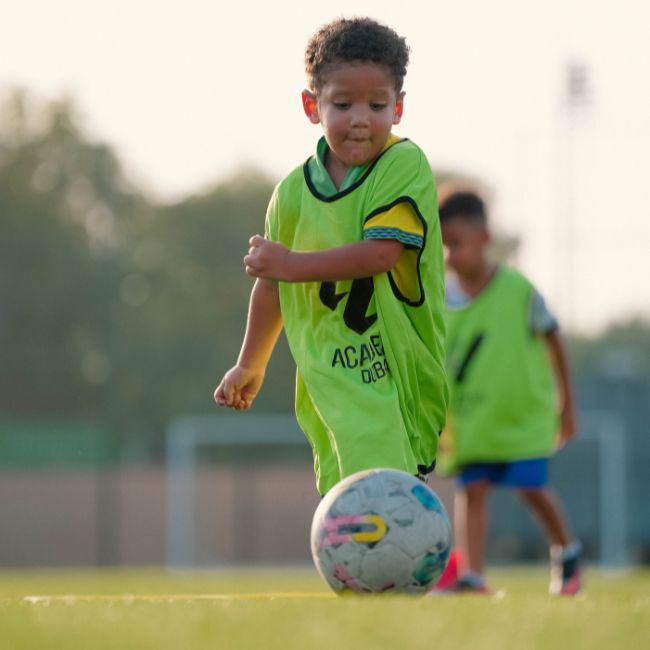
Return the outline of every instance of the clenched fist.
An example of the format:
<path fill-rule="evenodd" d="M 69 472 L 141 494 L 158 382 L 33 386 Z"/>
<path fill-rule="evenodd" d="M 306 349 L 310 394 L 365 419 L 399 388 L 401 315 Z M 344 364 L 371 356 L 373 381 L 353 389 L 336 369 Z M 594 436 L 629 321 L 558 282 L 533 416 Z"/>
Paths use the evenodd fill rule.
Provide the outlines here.
<path fill-rule="evenodd" d="M 246 273 L 253 277 L 278 280 L 289 280 L 289 262 L 290 250 L 285 246 L 276 242 L 272 242 L 259 235 L 254 235 L 249 241 L 249 253 L 244 258 Z"/>

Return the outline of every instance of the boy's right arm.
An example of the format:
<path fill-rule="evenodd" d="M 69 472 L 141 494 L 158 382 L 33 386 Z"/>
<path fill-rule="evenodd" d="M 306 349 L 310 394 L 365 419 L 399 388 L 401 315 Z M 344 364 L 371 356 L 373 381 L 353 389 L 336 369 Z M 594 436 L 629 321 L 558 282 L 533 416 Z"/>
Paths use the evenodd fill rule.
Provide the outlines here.
<path fill-rule="evenodd" d="M 362 240 L 323 250 L 301 252 L 292 250 L 277 242 L 270 241 L 256 234 L 249 241 L 250 246 L 249 253 L 244 259 L 247 273 L 253 277 L 266 278 L 288 282 L 314 282 L 350 280 L 372 276 L 388 271 L 395 266 L 403 249 L 403 244 L 395 238 Z"/>
<path fill-rule="evenodd" d="M 550 355 L 560 395 L 560 427 L 558 443 L 559 447 L 564 447 L 577 433 L 577 423 L 575 403 L 570 375 L 568 356 L 558 330 L 554 329 L 546 333 L 545 338 L 546 345 Z"/>
<path fill-rule="evenodd" d="M 214 393 L 214 398 L 217 404 L 230 407 L 236 410 L 244 410 L 250 407 L 260 388 L 264 378 L 266 367 L 283 326 L 280 305 L 278 287 L 265 279 L 257 278 L 251 294 L 246 331 L 237 364 L 227 372 Z"/>

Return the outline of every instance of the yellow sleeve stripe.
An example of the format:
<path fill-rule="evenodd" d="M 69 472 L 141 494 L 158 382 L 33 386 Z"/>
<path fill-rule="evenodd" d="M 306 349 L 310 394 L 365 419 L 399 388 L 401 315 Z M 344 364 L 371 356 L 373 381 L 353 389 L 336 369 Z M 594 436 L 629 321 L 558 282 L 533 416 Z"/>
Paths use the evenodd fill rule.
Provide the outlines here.
<path fill-rule="evenodd" d="M 421 302 L 422 298 L 422 294 L 418 268 L 419 268 L 419 250 L 405 248 L 402 252 L 398 261 L 390 273 L 391 280 L 397 288 L 402 297 L 412 304 Z"/>
<path fill-rule="evenodd" d="M 418 248 L 422 248 L 424 239 L 424 226 L 411 205 L 406 202 L 400 202 L 388 210 L 379 213 L 369 218 L 364 225 L 364 239 L 397 239 L 407 246 Z"/>

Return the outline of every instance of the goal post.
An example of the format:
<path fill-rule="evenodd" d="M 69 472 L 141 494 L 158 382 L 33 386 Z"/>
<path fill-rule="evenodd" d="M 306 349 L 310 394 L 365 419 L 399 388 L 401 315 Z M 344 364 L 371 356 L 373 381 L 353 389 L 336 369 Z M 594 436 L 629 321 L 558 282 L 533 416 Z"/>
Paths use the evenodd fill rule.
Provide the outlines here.
<path fill-rule="evenodd" d="M 213 448 L 218 456 L 219 450 L 233 447 L 248 448 L 270 446 L 283 450 L 309 445 L 292 414 L 235 414 L 217 415 L 186 415 L 174 419 L 166 429 L 166 491 L 167 495 L 166 518 L 166 543 L 167 565 L 173 568 L 190 568 L 198 566 L 195 555 L 196 519 L 196 481 L 201 452 L 207 448 Z"/>
<path fill-rule="evenodd" d="M 311 466 L 309 446 L 293 415 L 286 414 L 227 413 L 218 415 L 187 415 L 173 419 L 166 431 L 166 556 L 168 568 L 182 569 L 219 565 L 229 561 L 215 550 L 209 560 L 197 557 L 197 530 L 200 524 L 198 482 L 202 459 L 207 457 L 216 462 L 226 457 L 234 449 L 259 458 L 259 449 L 274 450 L 265 454 L 276 459 L 263 462 L 267 471 L 276 461 L 299 451 L 306 461 L 300 465 L 304 471 L 295 488 L 289 484 L 289 477 L 279 476 L 275 483 L 286 481 L 284 496 L 273 497 L 265 493 L 267 483 L 257 489 L 256 494 L 265 498 L 266 506 L 277 510 L 276 520 L 282 513 L 277 501 L 291 494 L 293 489 L 309 492 L 309 498 L 317 503 Z M 613 411 L 583 411 L 579 416 L 580 432 L 566 456 L 561 453 L 553 467 L 564 485 L 570 487 L 578 469 L 584 470 L 584 463 L 590 463 L 586 474 L 595 510 L 595 530 L 589 532 L 598 550 L 598 561 L 602 567 L 623 568 L 627 563 L 626 456 L 625 430 L 622 418 Z M 211 515 L 215 520 L 215 530 L 233 527 L 232 520 L 238 510 L 255 509 L 254 495 L 237 494 L 231 490 L 227 496 L 231 502 L 227 513 L 223 501 Z M 285 524 L 298 530 L 294 535 L 307 535 L 310 502 L 303 504 L 301 513 L 283 513 Z M 234 472 L 245 472 L 240 481 L 259 480 L 255 471 L 247 473 L 237 465 Z M 203 499 L 216 500 L 219 495 L 215 492 L 203 495 Z M 587 453 L 589 445 L 595 445 L 595 454 Z M 308 549 L 300 558 L 305 559 Z"/>
<path fill-rule="evenodd" d="M 626 566 L 628 562 L 627 551 L 627 543 L 626 452 L 626 443 L 625 426 L 621 416 L 613 411 L 585 411 L 580 416 L 580 436 L 577 441 L 594 439 L 598 445 L 598 469 L 599 559 L 602 566 L 612 568 L 618 568 Z"/>

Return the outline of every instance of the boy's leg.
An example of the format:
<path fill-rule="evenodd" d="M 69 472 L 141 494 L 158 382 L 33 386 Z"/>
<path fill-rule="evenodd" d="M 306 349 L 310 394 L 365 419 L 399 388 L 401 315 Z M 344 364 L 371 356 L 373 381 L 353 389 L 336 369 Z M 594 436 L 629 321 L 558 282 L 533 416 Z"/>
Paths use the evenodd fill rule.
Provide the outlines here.
<path fill-rule="evenodd" d="M 452 586 L 440 588 L 444 592 L 492 594 L 487 587 L 483 575 L 485 563 L 485 550 L 488 521 L 487 499 L 491 488 L 503 472 L 504 463 L 478 463 L 468 465 L 462 469 L 459 475 L 454 504 L 454 523 L 457 553 L 456 558 L 458 570 L 458 577 Z"/>
<path fill-rule="evenodd" d="M 523 499 L 531 509 L 543 528 L 548 538 L 550 545 L 557 545 L 565 547 L 571 543 L 572 539 L 565 516 L 561 510 L 556 498 L 548 488 L 519 488 L 518 492 Z"/>
<path fill-rule="evenodd" d="M 487 504 L 487 499 L 491 486 L 491 481 L 483 479 L 470 482 L 459 487 L 455 495 L 454 518 L 456 545 L 459 550 L 457 557 L 459 578 L 449 590 L 459 592 L 469 592 L 490 593 L 486 586 L 483 574 L 485 563 L 485 543 L 488 523 Z"/>
<path fill-rule="evenodd" d="M 581 575 L 579 563 L 582 548 L 579 542 L 572 536 L 566 519 L 557 500 L 549 489 L 542 487 L 538 488 L 519 488 L 519 493 L 531 509 L 543 528 L 549 540 L 551 561 L 551 581 L 549 591 L 553 594 L 573 595 L 581 589 Z"/>
<path fill-rule="evenodd" d="M 468 571 L 480 575 L 484 574 L 485 564 L 485 547 L 488 523 L 487 500 L 491 486 L 489 480 L 471 482 L 458 492 L 458 499 L 460 503 L 460 522 L 463 557 L 461 571 Z"/>

